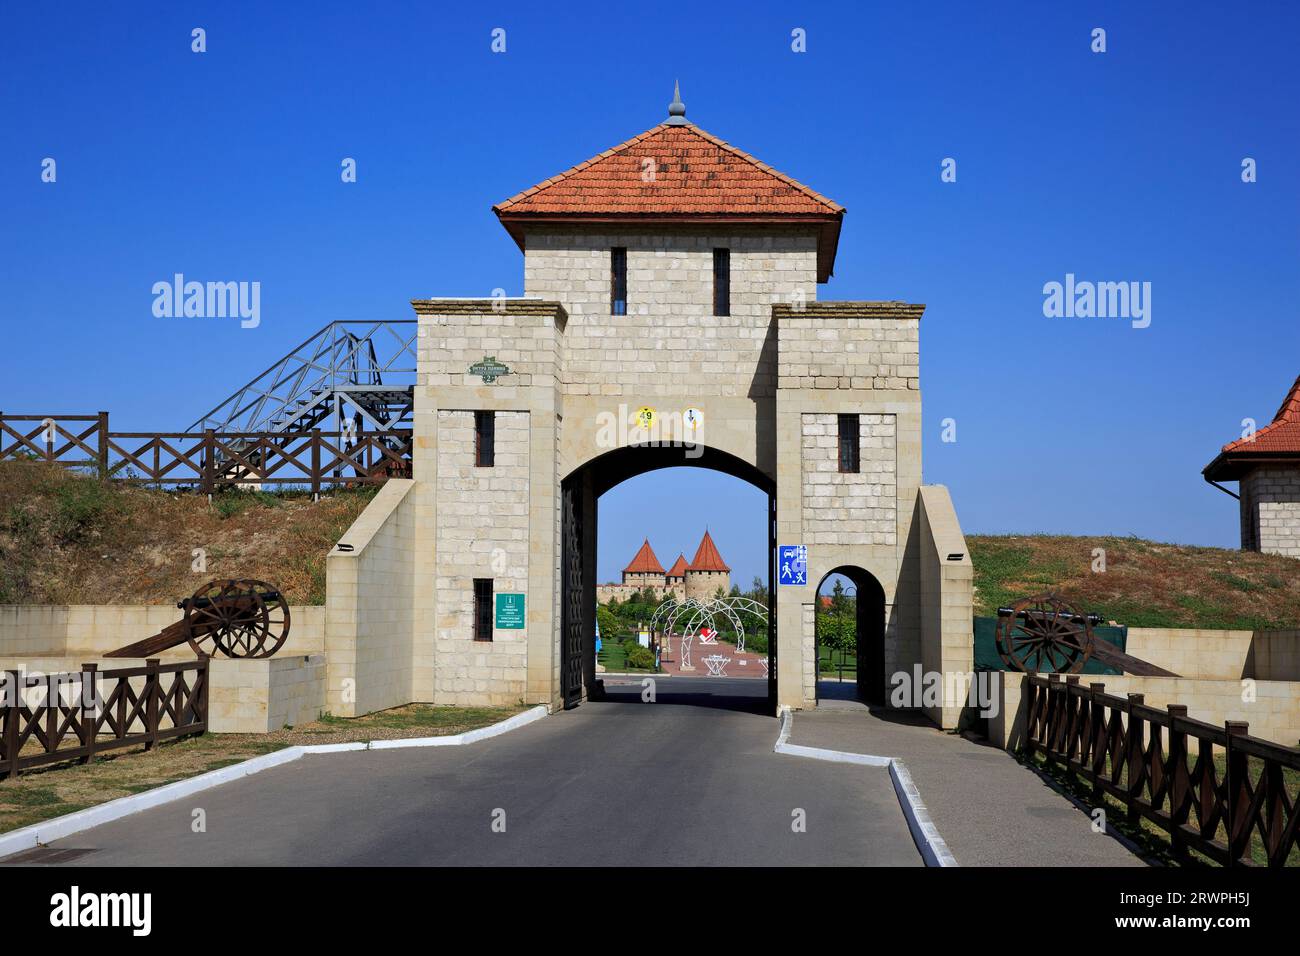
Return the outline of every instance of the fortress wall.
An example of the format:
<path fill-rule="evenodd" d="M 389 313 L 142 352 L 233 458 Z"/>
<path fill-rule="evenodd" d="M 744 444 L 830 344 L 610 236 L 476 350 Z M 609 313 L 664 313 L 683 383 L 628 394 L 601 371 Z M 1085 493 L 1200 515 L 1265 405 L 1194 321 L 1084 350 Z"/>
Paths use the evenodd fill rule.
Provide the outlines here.
<path fill-rule="evenodd" d="M 816 301 L 816 233 L 811 229 L 766 230 L 766 234 L 604 232 L 532 227 L 526 235 L 525 296 L 562 302 L 570 317 L 563 344 L 563 388 L 566 394 L 647 397 L 688 393 L 736 397 L 771 396 L 776 386 L 771 306 L 775 303 Z M 627 316 L 610 315 L 610 247 L 627 248 Z M 713 248 L 730 249 L 730 316 L 713 316 Z"/>

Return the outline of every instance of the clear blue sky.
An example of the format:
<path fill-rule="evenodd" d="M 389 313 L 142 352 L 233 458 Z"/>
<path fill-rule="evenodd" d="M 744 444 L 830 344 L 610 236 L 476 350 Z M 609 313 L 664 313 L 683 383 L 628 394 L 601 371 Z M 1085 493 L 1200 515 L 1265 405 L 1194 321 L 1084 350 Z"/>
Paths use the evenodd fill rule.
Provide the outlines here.
<path fill-rule="evenodd" d="M 818 292 L 823 299 L 898 298 L 929 304 L 922 326 L 925 480 L 949 485 L 967 531 L 1109 532 L 1204 544 L 1236 544 L 1235 502 L 1204 484 L 1198 473 L 1247 416 L 1266 421 L 1300 370 L 1300 174 L 1300 89 L 1294 63 L 1300 16 L 1294 3 L 750 4 L 624 5 L 568 4 L 562 17 L 525 5 L 476 5 L 456 14 L 430 4 L 6 4 L 0 13 L 0 308 L 6 343 L 0 409 L 17 412 L 110 410 L 118 428 L 181 428 L 314 329 L 335 318 L 409 318 L 409 297 L 522 292 L 522 256 L 488 210 L 491 204 L 659 122 L 678 77 L 691 119 L 847 206 L 835 278 Z M 195 278 L 262 282 L 262 325 L 248 331 L 233 321 L 154 319 L 150 286 L 178 271 Z M 1137 331 L 1121 320 L 1044 318 L 1042 285 L 1070 272 L 1084 279 L 1152 282 L 1152 327 Z M 707 517 L 720 542 L 740 539 L 747 498 L 710 498 Z M 697 479 L 664 471 L 647 494 L 680 502 Z M 603 578 L 650 529 L 644 524 L 600 555 Z M 745 584 L 764 559 L 724 548 Z M 701 521 L 693 519 L 665 548 L 694 544 Z M 358 184 L 340 183 L 342 157 L 358 160 Z M 190 53 L 192 27 L 207 29 L 208 53 Z M 57 159 L 58 183 L 40 183 L 42 158 Z M 1090 30 L 1106 28 L 1108 52 L 1090 53 Z M 939 182 L 944 157 L 958 160 L 958 183 Z M 1240 182 L 1242 158 L 1258 160 L 1258 183 Z M 490 53 L 492 28 L 506 28 L 507 53 Z M 941 420 L 956 418 L 958 442 L 940 442 Z M 807 54 L 790 51 L 793 28 L 807 30 Z"/>

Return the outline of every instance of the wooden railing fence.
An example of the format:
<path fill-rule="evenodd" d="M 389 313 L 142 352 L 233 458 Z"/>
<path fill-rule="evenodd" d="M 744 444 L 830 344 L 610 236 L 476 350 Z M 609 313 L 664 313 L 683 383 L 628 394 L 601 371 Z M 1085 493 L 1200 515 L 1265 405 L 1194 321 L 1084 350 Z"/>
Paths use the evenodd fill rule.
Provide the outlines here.
<path fill-rule="evenodd" d="M 138 484 L 185 486 L 210 494 L 224 485 L 294 485 L 316 492 L 328 485 L 376 483 L 411 474 L 412 430 L 332 432 L 316 430 L 292 432 L 110 432 L 107 411 L 92 415 L 41 416 L 0 414 L 0 458 L 37 460 L 90 472 L 101 478 Z"/>
<path fill-rule="evenodd" d="M 208 727 L 209 659 L 201 658 L 197 661 L 162 664 L 149 658 L 144 665 L 101 671 L 96 664 L 84 664 L 80 672 L 49 674 L 27 674 L 16 671 L 0 672 L 0 780 L 48 764 L 71 760 L 89 764 L 98 753 L 135 746 L 151 749 L 160 741 L 205 733 Z"/>
<path fill-rule="evenodd" d="M 1169 705 L 1163 710 L 1145 705 L 1143 694 L 1106 695 L 1104 683 L 1080 684 L 1078 677 L 1030 675 L 1026 679 L 1026 753 L 1041 753 L 1049 764 L 1059 764 L 1077 778 L 1090 783 L 1098 807 L 1107 793 L 1121 802 L 1131 822 L 1145 818 L 1167 832 L 1176 855 L 1195 850 L 1223 865 L 1286 865 L 1290 855 L 1300 853 L 1300 750 L 1247 735 L 1248 723 L 1228 720 L 1222 727 L 1187 717 L 1186 706 Z"/>

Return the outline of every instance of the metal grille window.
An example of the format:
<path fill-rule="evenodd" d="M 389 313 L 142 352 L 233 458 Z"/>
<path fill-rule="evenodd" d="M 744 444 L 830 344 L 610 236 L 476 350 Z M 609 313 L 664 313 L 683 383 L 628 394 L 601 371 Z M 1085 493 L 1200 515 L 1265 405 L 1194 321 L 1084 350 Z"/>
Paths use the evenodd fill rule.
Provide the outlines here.
<path fill-rule="evenodd" d="M 627 315 L 627 249 L 620 247 L 613 247 L 611 251 L 611 315 Z"/>
<path fill-rule="evenodd" d="M 491 411 L 475 411 L 475 463 L 477 467 L 493 467 L 495 451 L 495 413 Z"/>
<path fill-rule="evenodd" d="M 729 249 L 713 249 L 713 256 L 714 300 L 712 313 L 716 316 L 730 316 L 730 282 Z"/>
<path fill-rule="evenodd" d="M 839 414 L 838 422 L 839 471 L 843 473 L 859 473 L 860 451 L 860 441 L 859 414 Z"/>
<path fill-rule="evenodd" d="M 491 641 L 493 626 L 493 579 L 473 579 L 474 597 L 474 641 Z"/>

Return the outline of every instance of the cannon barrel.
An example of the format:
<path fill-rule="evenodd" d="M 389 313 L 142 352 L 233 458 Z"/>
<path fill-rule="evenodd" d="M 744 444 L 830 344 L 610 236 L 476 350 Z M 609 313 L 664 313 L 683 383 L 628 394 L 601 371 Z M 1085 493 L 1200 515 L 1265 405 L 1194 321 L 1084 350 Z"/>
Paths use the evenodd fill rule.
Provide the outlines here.
<path fill-rule="evenodd" d="M 1030 609 L 1019 610 L 1009 607 L 999 607 L 996 613 L 999 618 L 1014 617 L 1019 620 L 1025 620 L 1030 615 L 1055 615 L 1057 619 L 1063 620 L 1073 624 L 1081 624 L 1086 623 L 1093 627 L 1099 626 L 1104 620 L 1100 614 L 1092 613 L 1082 614 L 1071 611 L 1057 611 Z"/>
<path fill-rule="evenodd" d="M 176 603 L 177 609 L 184 610 L 190 607 L 199 608 L 207 608 L 212 606 L 212 598 L 206 597 L 190 597 Z M 273 602 L 282 600 L 282 596 L 278 590 L 268 590 L 259 592 L 249 592 L 250 596 L 253 593 L 264 602 Z M 247 595 L 231 594 L 227 597 L 234 600 Z"/>
<path fill-rule="evenodd" d="M 109 652 L 105 656 L 111 658 L 150 657 L 188 642 L 199 657 L 207 657 L 218 651 L 231 658 L 262 658 L 272 656 L 283 644 L 289 634 L 290 614 L 288 603 L 277 587 L 247 578 L 208 581 L 191 597 L 176 603 L 185 616 L 152 636 Z"/>

